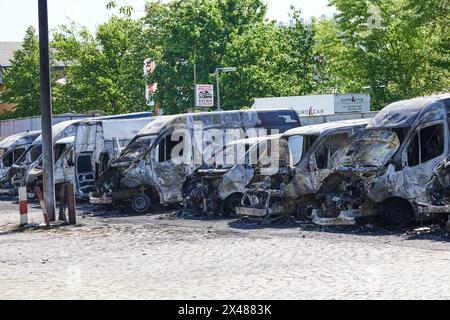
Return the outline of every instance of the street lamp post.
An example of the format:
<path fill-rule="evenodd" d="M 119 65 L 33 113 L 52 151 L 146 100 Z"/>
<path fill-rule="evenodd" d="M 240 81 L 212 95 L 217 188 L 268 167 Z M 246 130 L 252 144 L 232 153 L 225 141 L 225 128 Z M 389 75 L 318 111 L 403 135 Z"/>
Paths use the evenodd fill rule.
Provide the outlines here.
<path fill-rule="evenodd" d="M 237 68 L 233 67 L 218 67 L 215 72 L 216 74 L 216 79 L 217 85 L 216 83 L 217 89 L 217 111 L 222 111 L 221 107 L 220 94 L 220 71 L 225 72 L 236 72 Z"/>

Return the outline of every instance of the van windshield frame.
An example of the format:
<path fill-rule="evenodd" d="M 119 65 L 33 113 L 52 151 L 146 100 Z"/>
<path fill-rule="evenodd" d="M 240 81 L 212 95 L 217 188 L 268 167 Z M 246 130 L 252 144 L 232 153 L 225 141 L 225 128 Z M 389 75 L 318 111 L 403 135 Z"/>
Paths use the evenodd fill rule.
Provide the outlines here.
<path fill-rule="evenodd" d="M 128 162 L 142 159 L 152 147 L 159 136 L 154 134 L 150 134 L 148 135 L 141 135 L 134 138 L 127 146 L 122 152 L 115 162 Z"/>

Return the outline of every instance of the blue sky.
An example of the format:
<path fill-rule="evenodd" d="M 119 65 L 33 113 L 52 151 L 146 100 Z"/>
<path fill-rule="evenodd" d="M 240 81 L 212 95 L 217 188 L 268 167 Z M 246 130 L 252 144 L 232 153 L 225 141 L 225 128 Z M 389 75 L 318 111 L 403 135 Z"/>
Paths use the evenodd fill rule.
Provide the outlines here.
<path fill-rule="evenodd" d="M 69 19 L 73 20 L 82 25 L 88 26 L 91 31 L 94 31 L 97 25 L 107 20 L 111 13 L 105 8 L 108 0 L 48 0 L 49 12 L 49 22 L 50 28 L 54 28 L 61 24 L 66 23 Z M 24 37 L 24 32 L 29 25 L 34 25 L 37 29 L 37 6 L 38 0 L 0 0 L 0 41 L 19 41 Z M 335 10 L 327 5 L 328 0 L 266 0 L 269 6 L 268 18 L 286 22 L 288 22 L 288 12 L 291 5 L 301 8 L 305 19 L 308 19 L 313 16 L 318 17 L 322 15 L 331 16 Z M 143 15 L 144 10 L 145 0 L 115 0 L 119 3 L 132 5 L 136 11 L 134 15 L 137 17 Z"/>

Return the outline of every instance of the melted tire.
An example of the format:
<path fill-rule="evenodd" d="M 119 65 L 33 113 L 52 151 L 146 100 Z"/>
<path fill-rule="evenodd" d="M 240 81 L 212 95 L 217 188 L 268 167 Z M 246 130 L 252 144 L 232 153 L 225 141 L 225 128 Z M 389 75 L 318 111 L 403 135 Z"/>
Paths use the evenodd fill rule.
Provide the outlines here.
<path fill-rule="evenodd" d="M 391 226 L 402 228 L 411 226 L 412 222 L 412 214 L 410 206 L 406 203 L 400 200 L 392 200 L 385 203 L 382 208 L 382 219 L 385 224 Z"/>
<path fill-rule="evenodd" d="M 240 206 L 241 204 L 242 196 L 244 195 L 237 193 L 235 193 L 226 198 L 222 206 L 222 216 L 225 217 L 230 218 L 236 216 L 236 207 Z"/>

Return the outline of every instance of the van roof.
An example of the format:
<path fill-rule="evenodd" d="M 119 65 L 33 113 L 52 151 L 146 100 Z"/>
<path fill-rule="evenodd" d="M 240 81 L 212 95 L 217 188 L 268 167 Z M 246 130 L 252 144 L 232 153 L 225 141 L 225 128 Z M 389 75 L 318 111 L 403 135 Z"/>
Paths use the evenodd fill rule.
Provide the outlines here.
<path fill-rule="evenodd" d="M 131 113 L 114 115 L 97 117 L 89 118 L 83 120 L 87 121 L 91 121 L 108 120 L 124 120 L 128 119 L 128 120 L 132 119 L 149 118 L 153 116 L 154 115 L 150 112 L 138 112 L 134 113 Z"/>
<path fill-rule="evenodd" d="M 24 132 L 15 134 L 7 137 L 4 139 L 0 141 L 0 148 L 4 149 L 8 149 L 16 145 L 20 145 L 29 144 L 33 142 L 40 134 L 42 132 L 38 131 L 27 131 L 29 132 Z"/>
<path fill-rule="evenodd" d="M 268 109 L 266 110 L 247 110 L 225 111 L 206 112 L 192 113 L 164 116 L 160 116 L 154 121 L 150 123 L 140 131 L 139 135 L 143 135 L 156 134 L 169 123 L 178 124 L 176 123 L 185 124 L 181 119 L 186 119 L 186 123 L 192 121 L 195 116 L 195 118 L 208 117 L 213 117 L 219 115 L 231 115 L 236 114 L 243 115 L 262 114 L 266 114 L 271 112 L 280 114 L 278 113 L 286 112 L 290 113 L 296 117 L 295 121 L 300 125 L 299 119 L 298 115 L 295 110 L 291 109 Z M 230 123 L 231 119 L 222 119 L 224 125 L 225 124 Z"/>
<path fill-rule="evenodd" d="M 145 119 L 154 119 L 154 118 L 151 112 L 139 112 L 137 113 L 121 114 L 113 116 L 98 117 L 82 119 L 81 123 L 80 124 L 101 122 L 108 121 L 131 121 Z"/>
<path fill-rule="evenodd" d="M 284 133 L 283 136 L 304 135 L 319 135 L 327 131 L 331 130 L 351 128 L 357 126 L 363 126 L 368 124 L 372 119 L 355 119 L 353 120 L 335 121 L 326 123 L 307 126 L 292 129 Z"/>
<path fill-rule="evenodd" d="M 68 128 L 73 125 L 80 122 L 81 121 L 83 121 L 83 119 L 79 119 L 75 120 L 70 120 L 62 122 L 59 123 L 52 126 L 52 132 L 53 138 L 54 140 L 58 139 L 61 134 Z M 40 136 L 32 143 L 35 144 L 42 144 L 42 135 L 38 135 Z M 74 127 L 74 131 L 75 133 L 75 129 Z"/>
<path fill-rule="evenodd" d="M 242 144 L 246 144 L 250 145 L 258 143 L 262 141 L 276 139 L 281 137 L 283 135 L 281 134 L 274 134 L 276 135 L 261 136 L 257 137 L 253 137 L 242 139 L 236 140 L 229 143 L 226 145 L 229 146 Z"/>
<path fill-rule="evenodd" d="M 75 137 L 73 136 L 68 136 L 70 137 L 66 137 L 59 140 L 55 142 L 55 146 L 57 144 L 68 144 L 73 145 L 74 143 Z"/>
<path fill-rule="evenodd" d="M 113 116 L 95 117 L 78 119 L 65 121 L 59 123 L 52 126 L 53 139 L 58 139 L 58 136 L 62 134 L 66 129 L 72 125 L 82 122 L 87 121 L 95 121 L 110 120 L 117 119 L 115 120 L 124 119 L 136 119 L 149 117 L 150 112 L 142 112 L 140 113 L 136 113 L 116 115 Z M 34 144 L 38 144 L 42 143 L 42 134 L 35 140 Z"/>
<path fill-rule="evenodd" d="M 398 101 L 390 104 L 383 108 L 372 120 L 368 127 L 369 128 L 378 127 L 378 128 L 408 127 L 413 124 L 419 114 L 424 108 L 431 107 L 435 102 L 446 99 L 450 99 L 450 93 L 443 93 L 443 94 L 421 97 Z"/>

